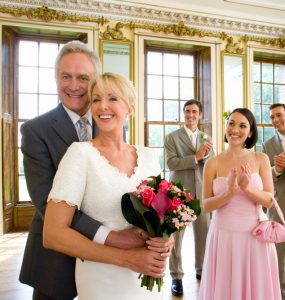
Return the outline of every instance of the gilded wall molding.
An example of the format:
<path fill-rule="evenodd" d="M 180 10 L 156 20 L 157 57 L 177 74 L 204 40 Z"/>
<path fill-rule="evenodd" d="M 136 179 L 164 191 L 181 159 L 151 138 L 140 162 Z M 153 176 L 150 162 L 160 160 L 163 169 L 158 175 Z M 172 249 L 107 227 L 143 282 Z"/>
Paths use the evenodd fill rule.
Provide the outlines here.
<path fill-rule="evenodd" d="M 226 32 L 230 35 L 237 35 L 239 36 L 248 35 L 261 38 L 277 38 L 285 35 L 285 28 L 272 25 L 265 25 L 261 22 L 255 22 L 236 20 L 231 20 L 221 17 L 223 16 L 215 17 L 196 13 L 194 14 L 189 11 L 176 9 L 164 8 L 163 9 L 155 6 L 150 6 L 128 3 L 120 3 L 110 0 L 106 1 L 102 0 L 57 0 L 45 0 L 45 6 L 59 10 L 71 12 L 73 11 L 75 15 L 82 14 L 88 16 L 92 19 L 101 16 L 108 19 L 124 22 L 132 22 L 148 24 L 159 23 L 176 24 L 180 21 L 194 28 L 213 31 L 222 31 Z M 22 7 L 28 6 L 33 7 L 38 6 L 42 6 L 43 1 L 37 0 L 1 0 L 1 5 L 13 5 L 15 10 L 15 5 Z"/>
<path fill-rule="evenodd" d="M 103 26 L 108 20 L 103 17 L 93 18 L 95 17 L 84 16 L 68 13 L 61 11 L 56 11 L 55 9 L 51 9 L 45 6 L 40 7 L 36 8 L 14 7 L 0 7 L 0 13 L 9 14 L 15 17 L 20 17 L 25 16 L 29 19 L 38 20 L 46 22 L 59 21 L 59 22 L 70 21 L 74 23 L 81 22 L 90 22 L 97 23 Z"/>
<path fill-rule="evenodd" d="M 281 48 L 285 48 L 285 34 L 283 37 L 277 38 L 273 39 L 275 38 L 268 39 L 262 38 L 257 38 L 249 37 L 246 35 L 241 38 L 245 43 L 246 43 L 250 41 L 259 43 L 270 46 Z"/>
<path fill-rule="evenodd" d="M 150 24 L 131 21 L 126 23 L 121 22 L 117 22 L 114 28 L 108 25 L 106 30 L 104 32 L 100 32 L 100 37 L 107 40 L 128 41 L 130 40 L 124 36 L 122 29 L 124 28 L 128 28 L 132 31 L 136 29 L 142 29 L 158 33 L 162 33 L 168 35 L 172 34 L 178 36 L 186 36 L 204 38 L 204 37 L 217 38 L 223 41 L 226 41 L 225 51 L 229 53 L 242 54 L 244 50 L 240 43 L 247 43 L 248 41 L 252 41 L 272 46 L 273 47 L 285 48 L 285 34 L 279 37 L 275 38 L 256 37 L 245 34 L 241 36 L 239 42 L 234 42 L 233 37 L 225 32 L 217 32 L 215 27 L 215 31 L 211 30 L 206 30 L 194 28 L 185 25 L 184 21 L 181 21 L 176 24 Z M 59 11 L 44 6 L 35 8 L 27 7 L 6 7 L 0 6 L 0 13 L 9 14 L 15 17 L 25 16 L 30 19 L 40 20 L 45 22 L 60 21 L 58 22 L 70 21 L 75 23 L 78 22 L 86 22 L 97 23 L 102 26 L 110 21 L 103 16 L 93 17 Z"/>
<path fill-rule="evenodd" d="M 245 35 L 239 38 L 238 41 L 234 41 L 233 37 L 224 32 L 219 33 L 192 28 L 187 26 L 182 21 L 177 24 L 142 24 L 133 22 L 123 23 L 118 21 L 113 29 L 108 24 L 106 32 L 100 32 L 100 37 L 104 39 L 111 40 L 130 41 L 125 37 L 124 37 L 122 29 L 127 28 L 133 31 L 136 29 L 141 29 L 149 31 L 156 33 L 162 33 L 166 35 L 170 35 L 172 34 L 176 36 L 183 37 L 183 36 L 204 38 L 205 37 L 212 38 L 216 38 L 222 41 L 226 41 L 225 50 L 223 50 L 227 53 L 236 54 L 244 54 L 244 48 L 242 44 L 245 44 L 250 41 L 256 42 L 270 46 L 275 47 L 281 48 L 285 48 L 285 34 L 284 37 L 267 39 L 265 38 L 260 38 L 252 37 Z"/>
<path fill-rule="evenodd" d="M 120 22 L 118 22 L 115 26 L 115 28 L 111 28 L 110 25 L 107 25 L 107 27 L 106 31 L 102 32 L 99 33 L 101 39 L 109 40 L 126 41 L 130 41 L 129 39 L 125 37 L 121 29 L 124 27 L 124 24 Z"/>
<path fill-rule="evenodd" d="M 187 36 L 194 37 L 192 36 L 203 37 L 211 37 L 218 38 L 224 40 L 229 36 L 227 34 L 223 32 L 219 33 L 208 31 L 198 29 L 185 26 L 185 22 L 181 21 L 177 24 L 141 24 L 133 22 L 127 23 L 123 25 L 133 30 L 136 29 L 143 29 L 158 33 L 163 33 L 167 35 L 172 34 L 176 35 L 177 36 Z"/>
<path fill-rule="evenodd" d="M 156 33 L 161 33 L 165 35 L 173 35 L 181 37 L 185 36 L 192 37 L 197 37 L 202 38 L 206 37 L 220 39 L 218 40 L 226 41 L 225 52 L 230 53 L 239 54 L 243 54 L 244 50 L 241 44 L 241 39 L 237 42 L 233 43 L 233 38 L 224 32 L 218 33 L 196 29 L 185 26 L 184 22 L 180 22 L 177 24 L 170 25 L 164 24 L 155 25 L 147 24 L 140 24 L 133 22 L 126 23 L 118 22 L 113 30 L 108 24 L 106 32 L 100 32 L 100 37 L 105 39 L 122 40 L 128 40 L 123 35 L 122 29 L 125 28 L 129 29 L 133 31 L 136 29 L 141 29 L 149 31 Z M 115 37 L 112 36 L 115 35 Z"/>
<path fill-rule="evenodd" d="M 226 44 L 224 52 L 226 53 L 233 54 L 244 54 L 244 49 L 241 45 L 241 41 L 240 38 L 238 42 L 234 42 L 234 41 L 233 37 L 229 37 L 225 40 L 227 40 L 227 44 Z"/>

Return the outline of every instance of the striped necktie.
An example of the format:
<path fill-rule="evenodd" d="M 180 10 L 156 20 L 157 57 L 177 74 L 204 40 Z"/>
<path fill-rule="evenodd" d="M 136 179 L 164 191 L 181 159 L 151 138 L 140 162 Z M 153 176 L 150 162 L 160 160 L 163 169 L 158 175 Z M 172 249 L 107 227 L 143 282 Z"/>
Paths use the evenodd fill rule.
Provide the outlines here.
<path fill-rule="evenodd" d="M 87 128 L 88 124 L 88 121 L 86 117 L 82 117 L 78 120 L 79 128 L 79 141 L 84 142 L 82 141 L 87 141 L 89 140 Z"/>

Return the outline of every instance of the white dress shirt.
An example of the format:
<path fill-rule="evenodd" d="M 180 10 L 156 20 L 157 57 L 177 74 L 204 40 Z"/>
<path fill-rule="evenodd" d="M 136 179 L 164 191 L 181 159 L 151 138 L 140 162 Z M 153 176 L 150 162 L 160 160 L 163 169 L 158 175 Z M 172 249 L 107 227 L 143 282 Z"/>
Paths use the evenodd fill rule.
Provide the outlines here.
<path fill-rule="evenodd" d="M 194 132 L 189 129 L 185 124 L 184 127 L 189 138 L 191 142 L 195 149 L 196 147 L 197 138 L 198 132 L 198 128 L 196 128 L 196 130 Z"/>

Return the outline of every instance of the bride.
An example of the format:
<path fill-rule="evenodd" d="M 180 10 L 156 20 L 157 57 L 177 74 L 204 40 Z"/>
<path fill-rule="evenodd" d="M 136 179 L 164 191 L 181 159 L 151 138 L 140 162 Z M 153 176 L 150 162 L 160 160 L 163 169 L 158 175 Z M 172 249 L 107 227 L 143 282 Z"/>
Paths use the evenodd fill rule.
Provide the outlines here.
<path fill-rule="evenodd" d="M 123 300 L 134 299 L 138 300 L 151 299 L 162 299 L 162 294 L 155 291 L 150 292 L 140 286 L 139 273 L 159 278 L 163 277 L 172 242 L 161 238 L 152 238 L 147 240 L 144 248 L 120 249 L 98 244 L 89 240 L 71 228 L 71 221 L 76 207 L 112 230 L 121 230 L 131 227 L 124 218 L 121 211 L 121 197 L 124 193 L 134 191 L 141 181 L 147 177 L 157 175 L 162 171 L 152 149 L 128 145 L 123 140 L 123 127 L 125 121 L 133 111 L 135 96 L 134 87 L 123 76 L 107 73 L 96 77 L 90 84 L 89 96 L 91 100 L 91 109 L 92 115 L 99 129 L 99 133 L 96 138 L 88 142 L 75 142 L 68 149 L 60 164 L 49 195 L 44 227 L 44 246 L 77 258 L 76 265 L 76 282 L 79 300 L 101 299 L 108 300 L 114 299 Z"/>

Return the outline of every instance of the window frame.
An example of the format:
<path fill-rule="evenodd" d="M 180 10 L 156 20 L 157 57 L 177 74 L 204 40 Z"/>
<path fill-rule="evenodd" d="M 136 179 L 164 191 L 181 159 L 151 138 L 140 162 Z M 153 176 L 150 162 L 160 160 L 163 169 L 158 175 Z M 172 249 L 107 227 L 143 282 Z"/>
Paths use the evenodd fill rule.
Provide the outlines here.
<path fill-rule="evenodd" d="M 149 75 L 147 71 L 147 56 L 148 52 L 157 52 L 165 54 L 189 55 L 193 56 L 193 64 L 194 68 L 193 73 L 193 98 L 196 99 L 197 97 L 197 92 L 198 88 L 197 81 L 198 83 L 197 72 L 198 67 L 197 64 L 197 56 L 196 51 L 189 49 L 184 49 L 164 47 L 161 46 L 145 45 L 144 55 L 145 59 L 145 65 L 144 80 L 145 84 L 144 87 L 144 93 L 145 97 L 144 102 L 144 143 L 146 147 L 150 147 L 154 149 L 163 149 L 163 166 L 162 173 L 163 177 L 167 178 L 166 173 L 169 173 L 169 169 L 167 168 L 165 156 L 165 151 L 164 146 L 160 147 L 149 146 L 149 129 L 150 125 L 163 125 L 163 143 L 164 145 L 165 135 L 166 137 L 165 128 L 168 124 L 169 125 L 179 126 L 180 129 L 184 124 L 184 120 L 183 116 L 179 121 L 147 121 L 148 107 L 148 103 L 147 76 Z M 180 95 L 178 95 L 179 111 L 179 116 L 182 107 L 180 105 L 191 99 L 184 100 L 180 100 Z M 162 110 L 162 115 L 163 115 L 162 119 L 164 119 L 164 110 Z M 166 98 L 162 97 L 163 104 Z M 179 71 L 177 77 L 180 79 Z M 178 90 L 179 94 L 181 92 Z"/>
<path fill-rule="evenodd" d="M 261 130 L 261 138 L 258 139 L 261 143 L 260 145 L 257 141 L 255 148 L 256 151 L 262 151 L 262 144 L 264 141 L 268 139 L 268 138 L 265 139 L 265 129 L 268 128 L 274 128 L 271 122 L 269 123 L 264 123 L 263 120 L 263 110 L 264 106 L 263 104 L 262 89 L 262 85 L 265 84 L 271 84 L 273 88 L 272 103 L 268 104 L 268 108 L 269 108 L 271 104 L 278 103 L 280 103 L 275 101 L 274 86 L 276 85 L 274 75 L 275 65 L 284 65 L 285 67 L 285 58 L 283 59 L 275 57 L 272 58 L 268 57 L 264 57 L 263 55 L 257 54 L 254 57 L 253 61 L 253 65 L 254 67 L 255 63 L 260 63 L 260 69 L 259 73 L 260 77 L 260 81 L 255 81 L 253 76 L 253 78 L 252 85 L 254 90 L 254 86 L 256 83 L 260 84 L 260 102 L 257 103 L 255 99 L 253 93 L 253 112 L 255 109 L 256 105 L 260 105 L 260 111 L 261 121 L 259 124 L 257 121 L 257 127 L 260 132 Z M 273 79 L 272 83 L 264 82 L 262 80 L 262 64 L 272 64 L 273 66 Z M 283 85 L 285 89 L 285 83 L 283 84 L 277 84 L 279 85 Z M 285 100 L 284 102 L 280 102 L 281 103 L 285 103 Z M 268 109 L 268 113 L 269 115 L 269 111 Z"/>
<path fill-rule="evenodd" d="M 47 34 L 46 35 L 31 33 L 32 34 L 22 33 L 17 31 L 15 39 L 14 68 L 15 72 L 14 89 L 13 113 L 14 131 L 14 163 L 15 161 L 14 170 L 14 181 L 15 183 L 14 204 L 23 206 L 32 204 L 31 199 L 26 199 L 20 200 L 20 176 L 25 178 L 25 174 L 20 174 L 20 164 L 18 152 L 21 151 L 21 145 L 18 144 L 19 138 L 19 133 L 18 129 L 19 123 L 22 123 L 30 119 L 19 118 L 19 93 L 18 89 L 19 81 L 19 47 L 20 41 L 34 41 L 38 43 L 43 42 L 47 43 L 52 42 L 50 43 L 64 44 L 69 41 L 76 39 L 86 42 L 87 38 L 87 33 L 82 33 L 74 31 L 74 37 L 65 37 L 64 33 L 52 36 Z M 37 88 L 37 97 L 41 94 Z M 59 98 L 56 104 L 60 103 Z M 37 65 L 38 70 L 40 65 Z M 38 110 L 38 115 L 40 115 Z M 38 104 L 38 98 L 37 103 Z"/>

